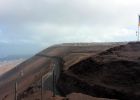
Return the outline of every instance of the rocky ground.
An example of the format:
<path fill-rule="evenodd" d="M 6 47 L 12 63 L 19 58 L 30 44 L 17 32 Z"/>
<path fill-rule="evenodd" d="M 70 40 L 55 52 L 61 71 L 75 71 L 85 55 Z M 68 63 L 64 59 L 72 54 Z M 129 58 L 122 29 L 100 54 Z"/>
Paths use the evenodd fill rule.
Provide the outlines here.
<path fill-rule="evenodd" d="M 52 92 L 47 91 L 43 93 L 43 98 L 42 99 L 45 100 L 116 100 L 114 99 L 100 98 L 87 95 L 80 93 L 72 93 L 68 95 L 65 97 L 60 96 L 56 95 L 55 97 L 52 96 Z M 41 100 L 41 96 L 40 92 L 39 91 L 37 92 L 31 93 L 31 95 L 25 95 L 27 96 L 21 99 L 23 100 Z"/>

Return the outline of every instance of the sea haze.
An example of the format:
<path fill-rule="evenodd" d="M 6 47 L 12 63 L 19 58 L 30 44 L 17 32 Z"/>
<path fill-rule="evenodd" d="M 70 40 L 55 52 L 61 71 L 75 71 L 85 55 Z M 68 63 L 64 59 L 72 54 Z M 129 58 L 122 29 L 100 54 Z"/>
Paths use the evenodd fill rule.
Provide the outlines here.
<path fill-rule="evenodd" d="M 4 55 L 0 55 L 0 62 L 7 61 L 15 60 L 22 59 L 26 60 L 27 59 L 31 57 L 33 55 L 30 54 L 26 54 L 28 55 L 10 55 L 6 56 Z"/>

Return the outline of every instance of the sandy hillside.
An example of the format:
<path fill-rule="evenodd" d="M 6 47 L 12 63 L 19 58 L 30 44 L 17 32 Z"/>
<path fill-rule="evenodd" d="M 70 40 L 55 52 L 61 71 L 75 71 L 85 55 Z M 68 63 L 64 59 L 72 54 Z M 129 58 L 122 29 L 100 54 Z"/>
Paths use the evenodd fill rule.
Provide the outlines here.
<path fill-rule="evenodd" d="M 1 75 L 13 68 L 17 65 L 24 61 L 23 59 L 20 59 L 18 60 L 6 61 L 0 62 L 0 75 Z"/>

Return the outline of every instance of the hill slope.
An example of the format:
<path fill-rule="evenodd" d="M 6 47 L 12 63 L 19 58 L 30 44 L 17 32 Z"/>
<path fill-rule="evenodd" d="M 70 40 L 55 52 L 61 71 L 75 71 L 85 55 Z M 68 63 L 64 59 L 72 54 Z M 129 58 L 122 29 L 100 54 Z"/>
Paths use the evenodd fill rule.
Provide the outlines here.
<path fill-rule="evenodd" d="M 90 57 L 79 62 L 74 65 L 70 66 L 67 70 L 62 73 L 58 83 L 58 87 L 59 87 L 61 91 L 63 91 L 65 95 L 75 92 L 78 92 L 98 97 L 103 97 L 116 99 L 127 100 L 140 100 L 140 50 L 140 43 L 138 42 L 136 43 L 129 43 L 125 45 L 116 46 L 97 54 Z"/>

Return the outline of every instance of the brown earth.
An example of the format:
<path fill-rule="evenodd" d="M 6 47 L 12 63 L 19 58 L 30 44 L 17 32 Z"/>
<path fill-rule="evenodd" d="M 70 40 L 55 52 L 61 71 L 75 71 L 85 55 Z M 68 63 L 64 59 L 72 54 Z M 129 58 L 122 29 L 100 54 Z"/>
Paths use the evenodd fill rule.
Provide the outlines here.
<path fill-rule="evenodd" d="M 63 93 L 64 91 L 65 96 L 69 95 L 69 94 L 77 92 L 82 94 L 83 95 L 87 94 L 90 98 L 91 96 L 94 97 L 94 96 L 101 97 L 105 98 L 104 97 L 111 98 L 107 96 L 103 96 L 102 97 L 102 93 L 104 95 L 104 92 L 101 92 L 101 96 L 98 95 L 91 95 L 91 94 L 95 94 L 92 89 L 88 89 L 90 88 L 88 87 L 94 83 L 90 83 L 89 78 L 92 82 L 93 77 L 91 75 L 91 77 L 84 75 L 85 72 L 81 73 L 80 73 L 79 77 L 77 73 L 76 75 L 73 70 L 77 70 L 75 69 L 74 68 L 82 62 L 86 61 L 91 58 L 92 60 L 93 58 L 91 57 L 95 57 L 98 59 L 96 60 L 101 59 L 99 55 L 99 59 L 97 55 L 98 53 L 104 52 L 110 48 L 117 46 L 121 44 L 126 44 L 124 43 L 98 43 L 100 44 L 86 45 L 82 46 L 83 44 L 80 46 L 66 45 L 68 44 L 60 45 L 48 48 L 39 53 L 45 55 L 62 57 L 64 61 L 64 64 L 62 73 L 57 85 L 58 85 L 58 87 Z M 15 95 L 14 94 L 14 85 L 17 80 L 15 79 L 19 79 L 18 82 L 18 89 L 17 93 L 21 95 L 21 96 L 25 94 L 23 93 L 27 94 L 25 96 L 26 100 L 31 100 L 35 97 L 34 94 L 39 97 L 40 95 L 38 89 L 35 93 L 29 92 L 30 88 L 32 88 L 32 85 L 38 83 L 40 80 L 41 76 L 49 72 L 52 68 L 52 66 L 50 66 L 51 60 L 48 58 L 43 57 L 41 56 L 35 55 L 33 57 L 17 66 L 17 68 L 11 70 L 6 73 L 1 77 L 0 78 L 1 81 L 0 82 L 1 87 L 0 88 L 0 98 L 4 98 L 4 100 L 14 100 Z M 76 83 L 78 87 L 78 88 L 75 92 L 75 88 L 77 88 L 77 87 L 73 86 L 73 82 L 77 82 L 79 83 Z M 83 78 L 84 82 L 84 84 L 81 81 L 81 76 L 84 76 L 85 78 Z M 89 82 L 88 85 L 85 85 L 85 82 Z M 87 66 L 89 66 L 87 62 L 84 64 Z M 83 86 L 85 86 L 87 90 L 85 91 Z M 87 70 L 81 67 L 81 71 L 82 69 L 86 71 Z M 71 93 L 71 90 L 69 91 L 68 89 L 72 89 L 73 90 Z M 23 71 L 23 77 L 21 73 L 21 72 Z M 90 77 L 87 79 L 86 81 L 86 77 Z M 47 65 L 49 67 L 44 67 Z M 84 91 L 83 93 L 81 90 L 84 90 Z M 45 90 L 43 94 L 45 95 Z M 98 87 L 96 90 L 98 91 Z M 38 99 L 34 99 L 32 100 L 36 100 Z M 86 91 L 87 91 L 89 92 L 87 93 Z M 66 80 L 69 79 L 71 80 Z M 71 87 L 68 86 L 70 85 Z M 102 86 L 101 89 L 102 91 Z"/>
<path fill-rule="evenodd" d="M 114 99 L 100 98 L 87 95 L 80 93 L 72 93 L 68 95 L 65 97 L 64 97 L 57 95 L 55 97 L 51 96 L 53 95 L 52 92 L 48 91 L 44 91 L 46 92 L 43 92 L 43 98 L 42 99 L 45 100 L 116 100 Z M 41 93 L 40 91 L 36 92 L 30 94 L 32 95 L 25 95 L 27 96 L 21 99 L 23 100 L 41 100 Z"/>
<path fill-rule="evenodd" d="M 100 97 L 107 98 L 123 100 L 140 100 L 140 50 L 140 43 L 138 42 L 134 43 L 133 41 L 133 43 L 129 43 L 126 45 L 122 45 L 111 48 L 102 52 L 96 54 L 91 57 L 89 57 L 71 66 L 66 70 L 61 73 L 61 75 L 57 84 L 60 90 L 66 95 L 76 92 L 82 93 L 85 94 L 96 97 Z"/>

